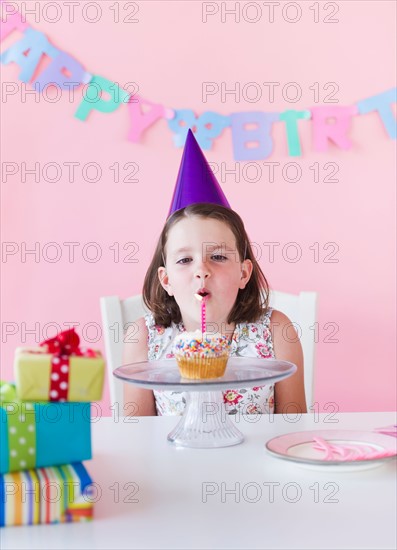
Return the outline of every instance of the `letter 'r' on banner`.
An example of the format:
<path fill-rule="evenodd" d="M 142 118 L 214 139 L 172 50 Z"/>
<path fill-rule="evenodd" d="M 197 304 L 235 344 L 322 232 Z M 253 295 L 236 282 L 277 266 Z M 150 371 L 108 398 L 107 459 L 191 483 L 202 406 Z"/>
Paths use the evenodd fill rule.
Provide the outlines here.
<path fill-rule="evenodd" d="M 305 119 L 307 120 L 311 118 L 311 112 L 307 111 L 287 110 L 279 114 L 279 120 L 285 122 L 286 128 L 288 148 L 288 152 L 289 156 L 301 156 L 301 148 L 298 130 L 297 120 L 301 119 Z"/>
<path fill-rule="evenodd" d="M 115 111 L 121 103 L 127 103 L 130 94 L 121 88 L 114 82 L 100 76 L 94 75 L 88 84 L 85 90 L 83 100 L 79 106 L 75 114 L 75 117 L 81 120 L 86 120 L 91 111 L 94 110 L 104 113 L 110 113 Z M 102 96 L 103 92 L 107 93 L 111 97 L 105 100 Z"/>
<path fill-rule="evenodd" d="M 0 41 L 1 41 L 8 37 L 9 34 L 15 30 L 22 32 L 29 28 L 29 24 L 25 21 L 22 21 L 22 17 L 20 13 L 16 10 L 15 5 L 8 4 L 7 2 L 2 2 L 0 9 L 2 14 L 1 16 L 0 35 Z"/>
<path fill-rule="evenodd" d="M 347 135 L 351 123 L 351 119 L 353 115 L 357 114 L 357 106 L 337 106 L 327 107 L 322 106 L 320 107 L 314 107 L 310 109 L 312 114 L 313 128 L 313 136 L 314 150 L 324 152 L 328 150 L 328 140 L 334 141 L 332 142 L 343 150 L 348 150 L 353 145 Z"/>
<path fill-rule="evenodd" d="M 19 80 L 26 83 L 30 81 L 40 61 L 43 54 L 45 54 L 52 58 L 57 56 L 58 50 L 53 46 L 49 42 L 44 34 L 31 28 L 27 28 L 22 39 L 14 44 L 1 55 L 1 63 L 6 64 L 14 62 L 20 66 L 22 70 L 19 76 Z M 28 51 L 27 55 L 24 54 Z"/>
<path fill-rule="evenodd" d="M 53 84 L 58 85 L 60 89 L 65 89 L 69 88 L 68 83 L 73 83 L 77 85 L 84 83 L 86 72 L 82 65 L 71 56 L 63 51 L 58 50 L 57 56 L 53 59 L 51 63 L 39 76 L 34 84 L 38 84 L 41 91 L 47 84 Z M 65 75 L 63 71 L 67 70 L 70 74 L 70 77 Z"/>
<path fill-rule="evenodd" d="M 267 158 L 271 154 L 273 147 L 273 141 L 271 136 L 272 124 L 279 119 L 278 113 L 248 112 L 231 114 L 231 119 L 233 146 L 235 160 L 259 160 Z M 248 147 L 248 143 L 256 143 L 257 147 Z M 247 125 L 256 125 L 253 129 L 246 128 Z"/>
<path fill-rule="evenodd" d="M 359 114 L 366 114 L 373 111 L 377 111 L 390 138 L 395 139 L 397 138 L 396 120 L 391 107 L 391 104 L 396 102 L 397 98 L 397 88 L 395 88 L 390 90 L 363 100 L 358 102 L 357 106 Z"/>

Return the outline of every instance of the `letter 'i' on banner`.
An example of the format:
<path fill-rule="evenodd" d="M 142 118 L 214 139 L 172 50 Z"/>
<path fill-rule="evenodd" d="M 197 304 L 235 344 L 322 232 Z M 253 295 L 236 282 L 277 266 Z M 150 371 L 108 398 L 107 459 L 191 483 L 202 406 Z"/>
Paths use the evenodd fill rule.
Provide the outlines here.
<path fill-rule="evenodd" d="M 29 28 L 29 24 L 25 21 L 23 21 L 20 12 L 16 11 L 15 5 L 16 4 L 12 5 L 6 2 L 1 2 L 0 8 L 1 12 L 0 39 L 0 41 L 4 40 L 10 34 L 15 30 L 22 32 Z"/>
<path fill-rule="evenodd" d="M 43 90 L 44 87 L 50 84 L 58 85 L 60 89 L 68 89 L 72 84 L 76 86 L 87 83 L 91 80 L 92 76 L 86 72 L 82 65 L 71 56 L 63 51 L 58 50 L 58 53 L 49 66 L 40 74 L 38 78 L 33 84 L 39 86 L 39 90 Z M 71 76 L 66 76 L 65 71 L 69 72 Z"/>
<path fill-rule="evenodd" d="M 211 149 L 213 140 L 220 135 L 224 128 L 230 126 L 230 117 L 222 115 L 218 113 L 209 111 L 202 114 L 197 118 L 193 110 L 186 109 L 184 110 L 174 110 L 175 116 L 167 122 L 170 129 L 175 135 L 173 136 L 174 144 L 178 147 L 183 147 L 185 143 L 189 128 L 193 131 L 194 135 L 202 150 L 207 150 Z"/>
<path fill-rule="evenodd" d="M 267 158 L 271 154 L 273 147 L 273 142 L 271 132 L 273 123 L 279 119 L 279 113 L 249 112 L 243 113 L 235 113 L 231 115 L 232 137 L 233 141 L 234 157 L 236 161 L 251 160 L 259 160 Z M 250 143 L 255 143 L 256 147 L 249 147 Z M 252 129 L 246 127 L 252 125 L 256 126 Z"/>
<path fill-rule="evenodd" d="M 352 115 L 357 114 L 357 106 L 338 106 L 326 107 L 322 106 L 311 108 L 313 127 L 313 136 L 314 150 L 324 152 L 328 150 L 328 140 L 331 140 L 336 145 L 342 149 L 347 150 L 353 145 L 347 135 L 350 128 Z"/>
<path fill-rule="evenodd" d="M 391 107 L 391 104 L 397 102 L 397 88 L 395 88 L 390 90 L 363 100 L 358 102 L 357 106 L 359 114 L 366 114 L 373 111 L 377 111 L 390 138 L 395 139 L 397 138 L 396 120 Z"/>
<path fill-rule="evenodd" d="M 130 94 L 118 86 L 116 83 L 98 75 L 94 75 L 88 84 L 84 94 L 83 100 L 79 106 L 75 114 L 75 117 L 81 120 L 86 120 L 91 111 L 95 110 L 104 113 L 110 113 L 115 111 L 121 103 L 127 103 Z M 107 93 L 110 97 L 110 99 L 104 99 L 102 96 L 103 92 Z"/>
<path fill-rule="evenodd" d="M 1 55 L 1 63 L 6 64 L 13 62 L 20 66 L 22 70 L 19 76 L 19 80 L 26 83 L 30 81 L 40 61 L 43 54 L 45 54 L 52 58 L 56 57 L 58 51 L 55 47 L 51 45 L 44 34 L 31 28 L 27 28 L 22 39 L 14 44 Z"/>
<path fill-rule="evenodd" d="M 307 120 L 311 118 L 311 112 L 307 111 L 287 110 L 279 115 L 279 120 L 285 122 L 287 136 L 288 150 L 288 155 L 294 157 L 301 156 L 301 147 L 300 142 L 297 122 L 299 119 L 303 119 Z"/>

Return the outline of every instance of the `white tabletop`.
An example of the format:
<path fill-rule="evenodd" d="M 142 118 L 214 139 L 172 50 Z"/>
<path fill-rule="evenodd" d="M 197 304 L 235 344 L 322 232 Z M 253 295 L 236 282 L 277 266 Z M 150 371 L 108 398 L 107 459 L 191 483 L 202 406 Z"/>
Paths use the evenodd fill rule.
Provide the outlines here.
<path fill-rule="evenodd" d="M 16 527 L 1 529 L 1 549 L 106 549 L 215 548 L 350 549 L 396 549 L 396 465 L 393 461 L 371 470 L 350 472 L 317 471 L 303 468 L 293 463 L 270 456 L 265 450 L 264 443 L 274 436 L 289 432 L 317 429 L 351 429 L 370 430 L 396 423 L 395 413 L 340 413 L 332 416 L 321 414 L 318 419 L 312 414 L 304 415 L 297 423 L 281 415 L 255 417 L 256 423 L 249 422 L 249 417 L 237 417 L 238 427 L 246 435 L 246 441 L 239 446 L 220 449 L 198 449 L 176 448 L 165 439 L 178 420 L 174 417 L 140 418 L 135 423 L 115 422 L 110 418 L 102 418 L 93 425 L 94 460 L 84 463 L 101 491 L 95 510 L 95 518 L 92 522 L 46 526 Z"/>

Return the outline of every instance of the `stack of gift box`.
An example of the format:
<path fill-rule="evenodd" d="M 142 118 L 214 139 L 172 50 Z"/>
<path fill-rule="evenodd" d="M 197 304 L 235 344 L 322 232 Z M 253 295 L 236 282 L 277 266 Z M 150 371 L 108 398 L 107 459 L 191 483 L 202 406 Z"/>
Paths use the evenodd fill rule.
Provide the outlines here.
<path fill-rule="evenodd" d="M 78 334 L 72 329 L 42 343 L 39 348 L 18 348 L 15 357 L 15 383 L 0 382 L 0 526 L 40 524 L 90 520 L 93 515 L 93 482 L 82 461 L 91 459 L 91 402 L 101 400 L 104 377 L 104 360 L 99 351 L 80 348 Z"/>

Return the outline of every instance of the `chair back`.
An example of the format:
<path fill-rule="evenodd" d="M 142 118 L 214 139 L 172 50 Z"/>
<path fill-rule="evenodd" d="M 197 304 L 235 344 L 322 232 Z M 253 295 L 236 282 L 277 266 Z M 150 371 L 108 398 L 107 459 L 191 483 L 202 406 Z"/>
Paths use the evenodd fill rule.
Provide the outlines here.
<path fill-rule="evenodd" d="M 122 300 L 117 296 L 111 296 L 101 297 L 100 302 L 106 356 L 107 360 L 107 371 L 111 402 L 111 406 L 118 404 L 119 415 L 124 416 L 123 410 L 123 382 L 113 377 L 113 371 L 123 364 L 123 356 L 124 334 L 127 329 L 129 324 L 144 316 L 148 311 L 143 302 L 141 294 Z"/>
<path fill-rule="evenodd" d="M 109 296 L 100 298 L 102 320 L 104 332 L 104 339 L 107 362 L 108 379 L 112 406 L 118 403 L 120 414 L 123 409 L 123 383 L 113 376 L 113 371 L 123 363 L 123 347 L 124 333 L 130 324 L 143 316 L 149 311 L 144 304 L 141 295 L 138 295 L 122 300 L 117 296 Z M 275 291 L 271 291 L 270 300 L 270 306 L 282 312 L 289 317 L 300 338 L 303 350 L 305 375 L 304 380 L 306 399 L 308 408 L 312 405 L 313 399 L 314 369 L 316 306 L 317 293 L 313 292 L 302 292 L 298 295 Z M 290 337 L 287 332 L 286 337 Z"/>
<path fill-rule="evenodd" d="M 276 291 L 271 291 L 270 298 L 270 306 L 284 313 L 290 320 L 296 330 L 301 342 L 304 360 L 304 381 L 306 400 L 308 409 L 312 406 L 314 399 L 314 376 L 315 354 L 315 333 L 317 292 L 302 292 L 297 295 Z M 289 338 L 288 330 L 284 337 Z"/>

